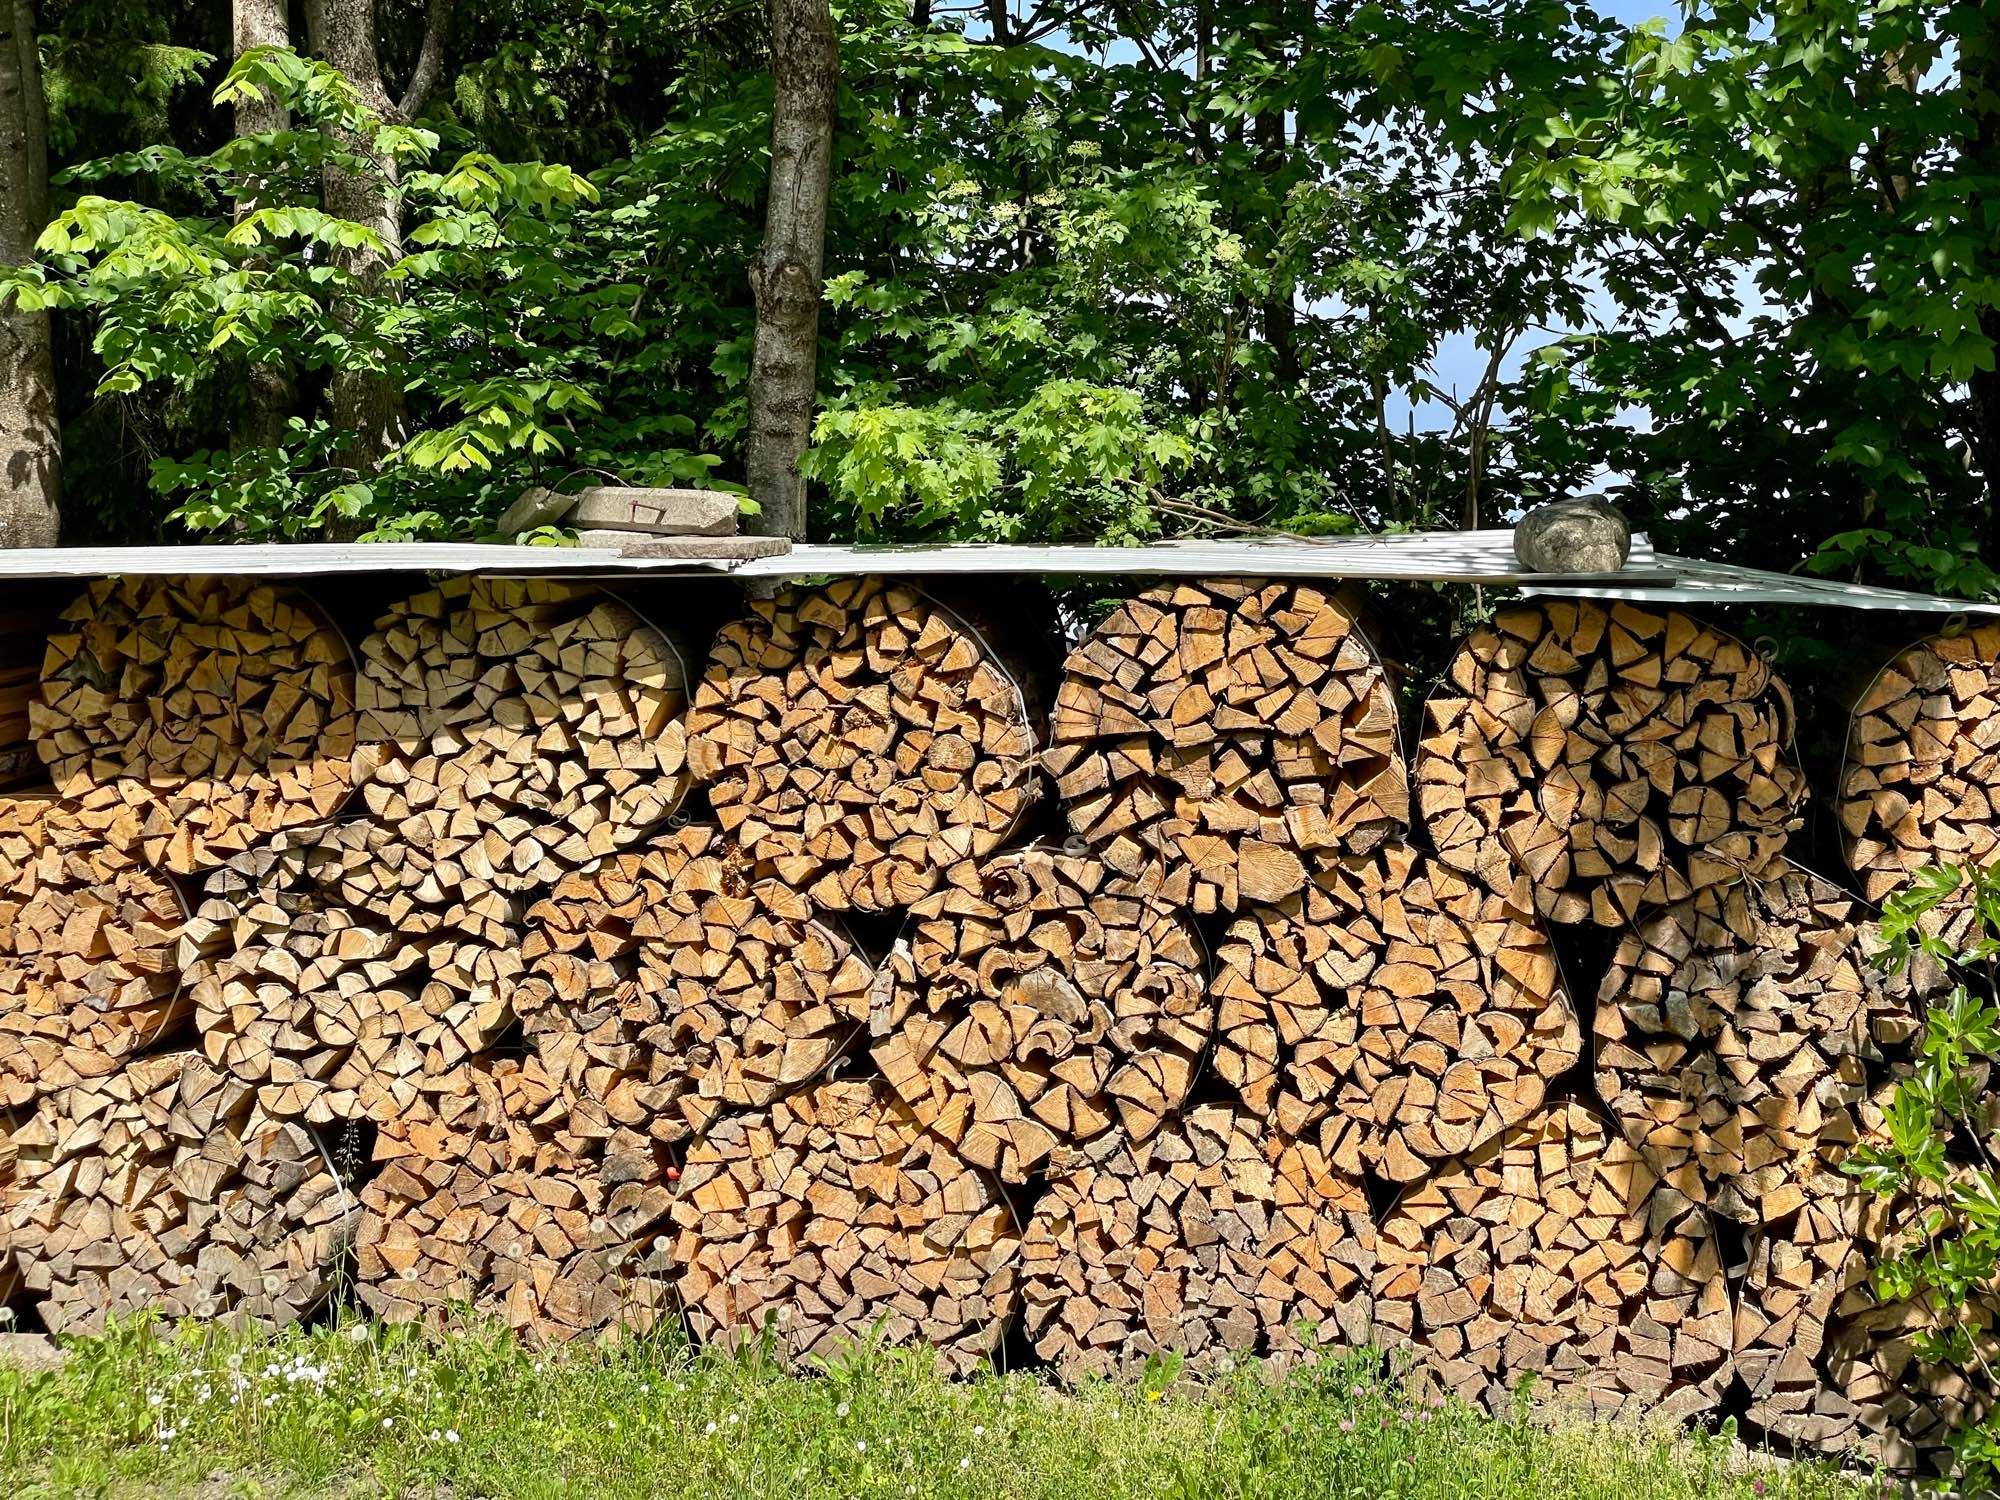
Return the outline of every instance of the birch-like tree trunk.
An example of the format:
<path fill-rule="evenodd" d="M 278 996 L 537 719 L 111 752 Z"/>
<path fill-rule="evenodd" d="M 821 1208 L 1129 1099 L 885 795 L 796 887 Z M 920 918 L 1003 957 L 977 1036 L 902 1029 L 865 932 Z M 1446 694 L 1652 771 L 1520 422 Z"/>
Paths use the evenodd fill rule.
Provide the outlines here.
<path fill-rule="evenodd" d="M 838 83 L 837 49 L 828 0 L 767 0 L 774 90 L 772 146 L 765 236 L 748 272 L 757 310 L 748 398 L 747 485 L 761 512 L 749 524 L 757 532 L 803 539 L 806 529 L 805 486 L 797 464 L 810 441 L 815 396 L 817 336 Z"/>
<path fill-rule="evenodd" d="M 45 311 L 26 312 L 9 300 L 0 310 L 0 547 L 54 546 L 60 530 L 60 443 L 50 318 Z M 32 0 L 0 0 L 0 265 L 15 266 L 32 259 L 35 242 L 48 218 L 46 112 L 41 82 Z"/>

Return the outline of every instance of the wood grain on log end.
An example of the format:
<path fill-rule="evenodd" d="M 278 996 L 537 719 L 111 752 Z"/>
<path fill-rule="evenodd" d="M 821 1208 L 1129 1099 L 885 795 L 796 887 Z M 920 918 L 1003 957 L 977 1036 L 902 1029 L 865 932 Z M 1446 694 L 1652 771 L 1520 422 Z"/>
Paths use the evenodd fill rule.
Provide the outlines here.
<path fill-rule="evenodd" d="M 1535 918 L 1442 864 L 1397 843 L 1325 864 L 1301 893 L 1239 915 L 1218 951 L 1214 991 L 1220 1004 L 1213 1066 L 1253 1111 L 1294 1137 L 1325 1121 L 1321 1144 L 1344 1171 L 1359 1172 L 1365 1164 L 1400 1182 L 1418 1178 L 1444 1159 L 1463 1155 L 1541 1108 L 1549 1081 L 1572 1068 L 1581 1050 L 1580 1032 L 1547 937 Z"/>
<path fill-rule="evenodd" d="M 1907 972 L 1889 975 L 1866 955 L 1868 911 L 1836 886 L 1794 864 L 1772 879 L 1710 889 L 1644 916 L 1619 944 L 1600 990 L 1594 1027 L 1597 1086 L 1621 1129 L 1666 1182 L 1720 1214 L 1755 1225 L 1789 1217 L 1804 1201 L 1813 1183 L 1881 1120 L 1881 1064 L 1902 1055 L 1920 1026 L 1921 997 Z"/>
<path fill-rule="evenodd" d="M 723 1110 L 763 1107 L 786 1091 L 811 1081 L 861 1036 L 875 971 L 841 930 L 816 918 L 810 899 L 777 879 L 755 880 L 752 865 L 710 826 L 690 825 L 564 881 L 529 912 L 529 933 L 522 951 L 532 976 L 514 995 L 530 1041 L 564 1092 L 577 1128 L 611 1136 L 628 1129 L 674 1144 L 700 1131 Z"/>
<path fill-rule="evenodd" d="M 1137 1374 L 1153 1353 L 1178 1353 L 1201 1371 L 1239 1357 L 1300 1354 L 1306 1345 L 1361 1346 L 1369 1337 L 1376 1236 L 1360 1179 L 1333 1167 L 1311 1143 L 1283 1143 L 1255 1116 L 1232 1104 L 1193 1107 L 1141 1144 L 1115 1133 L 1062 1156 L 1024 1231 L 1022 1291 L 1027 1335 L 1066 1379 Z"/>
<path fill-rule="evenodd" d="M 357 1238 L 358 1296 L 385 1322 L 445 1327 L 457 1308 L 500 1320 L 532 1343 L 550 1343 L 648 1330 L 673 1309 L 666 1258 L 669 1161 L 661 1150 L 614 1157 L 572 1130 L 556 1084 L 535 1058 L 477 1062 L 462 1072 L 460 1088 L 435 1095 L 382 1128 L 375 1146 L 376 1173 L 362 1190 L 363 1213 Z"/>
<path fill-rule="evenodd" d="M 1799 823 L 1806 782 L 1789 757 L 1792 721 L 1789 697 L 1764 660 L 1743 644 L 1675 610 L 1657 614 L 1630 604 L 1563 601 L 1509 608 L 1470 634 L 1426 708 L 1416 765 L 1418 803 L 1440 857 L 1557 922 L 1623 926 L 1645 906 L 1680 901 L 1697 890 L 1770 872 Z"/>
<path fill-rule="evenodd" d="M 1281 899 L 1304 885 L 1309 857 L 1321 851 L 1365 852 L 1408 823 L 1410 800 L 1399 746 L 1396 701 L 1380 662 L 1350 616 L 1317 588 L 1294 582 L 1211 580 L 1168 584 L 1122 604 L 1068 656 L 1055 703 L 1047 762 L 1073 829 L 1119 872 L 1135 876 L 1151 864 L 1192 880 L 1191 903 L 1203 913 Z"/>
<path fill-rule="evenodd" d="M 1142 1142 L 1185 1100 L 1211 1032 L 1214 1006 L 1205 989 L 1205 956 L 1191 923 L 1163 899 L 1151 880 L 1119 877 L 1094 858 L 1034 845 L 954 870 L 952 883 L 913 906 L 907 939 L 885 965 L 870 1023 L 873 1055 L 884 1076 L 917 1114 L 972 1162 L 998 1172 L 1005 1182 L 1023 1182 L 1059 1148 L 1081 1145 L 1116 1127 Z"/>
<path fill-rule="evenodd" d="M 98 1334 L 112 1318 L 149 1310 L 170 1318 L 193 1317 L 264 1327 L 284 1326 L 312 1312 L 327 1298 L 358 1207 L 304 1127 L 263 1115 L 247 1086 L 211 1068 L 195 1053 L 168 1053 L 139 1058 L 112 1074 L 51 1093 L 15 1135 L 15 1181 L 5 1196 L 5 1224 L 22 1278 L 50 1332 Z"/>
<path fill-rule="evenodd" d="M 29 709 L 35 742 L 58 791 L 75 799 L 92 829 L 138 850 L 148 864 L 183 874 L 204 870 L 275 830 L 324 821 L 346 802 L 356 775 L 355 671 L 346 642 L 307 598 L 294 589 L 244 579 L 127 577 L 94 581 L 62 615 L 63 627 L 50 638 L 42 670 L 42 701 Z"/>
<path fill-rule="evenodd" d="M 25 1109 L 41 1094 L 109 1074 L 136 1053 L 171 1040 L 193 1012 L 191 1000 L 183 992 L 175 948 L 187 912 L 173 884 L 138 864 L 133 852 L 108 845 L 84 830 L 73 807 L 48 794 L 0 794 L 0 1109 Z"/>
<path fill-rule="evenodd" d="M 369 814 L 422 856 L 439 886 L 470 883 L 479 892 L 530 893 L 638 841 L 677 810 L 690 785 L 684 724 L 686 678 L 681 656 L 669 637 L 614 597 L 593 586 L 558 581 L 455 578 L 401 602 L 382 616 L 361 647 L 357 700 L 366 755 L 362 791 Z"/>
<path fill-rule="evenodd" d="M 1411 1345 L 1421 1378 L 1499 1415 L 1511 1410 L 1520 1380 L 1533 1375 L 1540 1400 L 1602 1416 L 1651 1414 L 1675 1422 L 1709 1409 L 1730 1378 L 1731 1309 L 1720 1255 L 1704 1210 L 1657 1179 L 1636 1151 L 1582 1106 L 1565 1103 L 1551 1108 L 1407 1190 L 1380 1226 L 1375 1325 L 1388 1343 Z"/>
<path fill-rule="evenodd" d="M 1017 1308 L 1021 1245 L 1011 1208 L 987 1174 L 961 1161 L 879 1079 L 821 1083 L 754 1113 L 723 1117 L 689 1151 L 673 1211 L 678 1291 L 699 1336 L 729 1346 L 761 1337 L 768 1325 L 777 1350 L 791 1358 L 826 1357 L 878 1337 L 885 1344 L 927 1343 L 950 1373 L 966 1374 L 993 1356 Z"/>
<path fill-rule="evenodd" d="M 968 624 L 906 583 L 866 577 L 752 601 L 750 614 L 719 631 L 689 716 L 690 754 L 723 829 L 761 865 L 829 911 L 884 911 L 907 905 L 938 887 L 949 867 L 999 848 L 1040 795 L 1034 726 L 1022 687 Z"/>

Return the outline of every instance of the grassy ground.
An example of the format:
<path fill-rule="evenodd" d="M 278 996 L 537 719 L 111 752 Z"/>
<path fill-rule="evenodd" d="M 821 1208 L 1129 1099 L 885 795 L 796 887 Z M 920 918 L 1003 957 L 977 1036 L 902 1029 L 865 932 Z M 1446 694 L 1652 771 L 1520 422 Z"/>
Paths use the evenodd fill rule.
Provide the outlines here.
<path fill-rule="evenodd" d="M 1143 1384 L 1060 1392 L 1027 1375 L 947 1383 L 909 1357 L 863 1356 L 812 1377 L 791 1377 L 758 1360 L 694 1355 L 673 1341 L 537 1358 L 486 1332 L 428 1341 L 360 1324 L 257 1341 L 194 1328 L 168 1338 L 138 1328 L 76 1346 L 58 1371 L 0 1370 L 0 1473 L 10 1500 L 76 1495 L 251 1496 L 672 1496 L 1011 1497 L 1365 1497 L 1369 1500 L 1664 1500 L 1745 1496 L 1878 1500 L 1881 1482 L 1744 1454 L 1728 1440 L 1486 1420 L 1461 1407 L 1418 1409 L 1358 1361 L 1298 1371 L 1275 1385 L 1247 1371 L 1204 1384 L 1152 1374 Z"/>

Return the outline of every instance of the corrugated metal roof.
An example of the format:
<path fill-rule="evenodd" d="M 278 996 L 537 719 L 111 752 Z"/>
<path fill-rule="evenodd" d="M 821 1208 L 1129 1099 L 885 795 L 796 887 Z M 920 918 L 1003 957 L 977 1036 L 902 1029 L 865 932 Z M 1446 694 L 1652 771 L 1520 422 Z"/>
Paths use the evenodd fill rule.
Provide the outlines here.
<path fill-rule="evenodd" d="M 294 577 L 393 572 L 555 576 L 677 575 L 770 578 L 874 573 L 911 575 L 1022 574 L 1068 576 L 1291 576 L 1519 586 L 1524 593 L 1714 603 L 1776 603 L 1949 613 L 2000 614 L 2000 607 L 1656 553 L 1644 536 L 1636 537 L 1625 568 L 1613 575 L 1557 576 L 1524 574 L 1514 556 L 1510 530 L 1491 530 L 1314 539 L 1281 537 L 1162 542 L 1130 547 L 987 544 L 874 547 L 802 544 L 783 556 L 743 561 L 637 557 L 606 550 L 447 543 L 366 544 L 322 543 L 0 550 L 0 578 L 84 578 L 110 575 L 213 574 Z"/>

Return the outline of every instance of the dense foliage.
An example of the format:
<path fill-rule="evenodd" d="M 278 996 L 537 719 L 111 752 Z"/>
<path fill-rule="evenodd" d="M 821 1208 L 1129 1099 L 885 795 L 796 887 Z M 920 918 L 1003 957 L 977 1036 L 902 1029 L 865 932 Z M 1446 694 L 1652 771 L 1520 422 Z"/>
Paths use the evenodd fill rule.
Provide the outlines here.
<path fill-rule="evenodd" d="M 1993 88 L 1995 18 L 1978 3 L 1698 4 L 1675 20 L 1626 26 L 1570 0 L 1300 6 L 1293 0 L 1036 0 L 1026 7 L 866 1 L 841 12 L 842 81 L 812 495 L 817 534 L 1107 539 L 1260 526 L 1316 532 L 1489 522 L 1534 499 L 1607 482 L 1655 538 L 1738 560 L 1987 593 L 2000 413 L 1993 349 L 2000 326 L 2000 91 Z M 273 51 L 232 60 L 213 10 L 174 1 L 47 0 L 43 19 L 60 211 L 38 262 L 0 285 L 59 309 L 69 464 L 68 535 L 479 535 L 524 483 L 739 477 L 750 300 L 743 270 L 758 233 L 770 94 L 755 7 L 518 0 L 456 14 L 441 83 L 417 121 L 383 123 L 323 66 Z M 328 216 L 321 176 L 363 158 L 398 164 L 404 240 L 386 277 L 345 280 L 366 228 Z M 401 445 L 379 466 L 342 458 L 323 394 L 336 371 L 393 371 L 409 409 Z M 242 417 L 260 364 L 288 381 L 290 422 L 260 447 Z M 290 106 L 289 129 L 232 141 L 228 104 L 252 90 Z M 409 69 L 422 8 L 382 0 L 384 70 Z"/>

